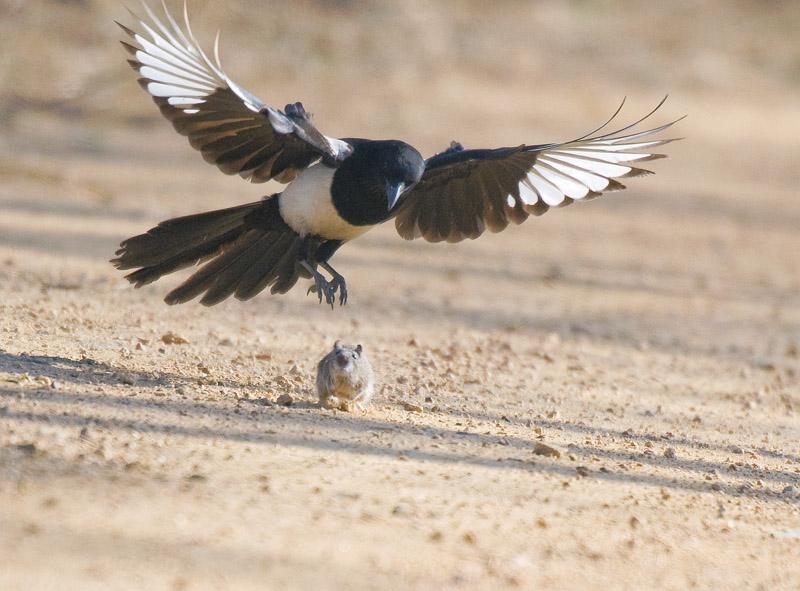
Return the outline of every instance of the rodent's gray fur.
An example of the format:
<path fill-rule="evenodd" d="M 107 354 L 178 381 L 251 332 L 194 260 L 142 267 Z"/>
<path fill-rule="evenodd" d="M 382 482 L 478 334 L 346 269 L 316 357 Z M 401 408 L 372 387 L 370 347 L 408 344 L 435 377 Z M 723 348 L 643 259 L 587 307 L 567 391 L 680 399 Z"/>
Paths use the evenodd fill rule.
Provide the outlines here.
<path fill-rule="evenodd" d="M 323 357 L 318 364 L 316 383 L 320 405 L 326 408 L 350 411 L 355 409 L 364 410 L 373 396 L 375 379 L 373 369 L 360 344 L 356 346 L 345 345 L 337 340 L 332 350 Z"/>

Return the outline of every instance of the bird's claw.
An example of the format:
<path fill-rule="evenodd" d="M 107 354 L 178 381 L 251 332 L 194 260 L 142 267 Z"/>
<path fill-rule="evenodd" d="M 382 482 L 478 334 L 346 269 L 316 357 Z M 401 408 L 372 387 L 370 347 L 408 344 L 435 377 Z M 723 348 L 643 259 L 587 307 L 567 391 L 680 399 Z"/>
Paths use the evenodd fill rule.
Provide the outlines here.
<path fill-rule="evenodd" d="M 335 275 L 330 283 L 332 290 L 333 295 L 338 289 L 339 293 L 339 303 L 341 307 L 347 303 L 348 293 L 345 280 L 341 275 Z"/>
<path fill-rule="evenodd" d="M 314 275 L 314 284 L 310 286 L 307 292 L 307 295 L 313 292 L 317 294 L 320 303 L 322 303 L 323 297 L 324 296 L 326 303 L 330 305 L 333 308 L 335 301 L 335 297 L 336 287 L 326 280 L 319 272 Z"/>

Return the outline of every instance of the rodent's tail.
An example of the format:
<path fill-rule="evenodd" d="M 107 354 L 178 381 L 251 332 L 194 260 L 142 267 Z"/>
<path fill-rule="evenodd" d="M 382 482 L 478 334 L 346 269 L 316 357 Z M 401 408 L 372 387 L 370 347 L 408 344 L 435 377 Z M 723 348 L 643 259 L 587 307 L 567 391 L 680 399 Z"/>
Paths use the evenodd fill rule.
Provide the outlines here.
<path fill-rule="evenodd" d="M 241 300 L 248 300 L 271 284 L 271 293 L 285 293 L 296 283 L 300 275 L 307 276 L 305 270 L 296 263 L 302 240 L 280 217 L 277 195 L 264 200 L 235 207 L 176 218 L 162 222 L 144 234 L 132 237 L 122 242 L 111 262 L 119 269 L 137 269 L 125 277 L 138 288 L 153 282 L 165 275 L 205 261 L 209 261 L 183 283 L 165 297 L 167 304 L 184 303 L 204 293 L 201 303 L 210 307 L 232 295 Z"/>

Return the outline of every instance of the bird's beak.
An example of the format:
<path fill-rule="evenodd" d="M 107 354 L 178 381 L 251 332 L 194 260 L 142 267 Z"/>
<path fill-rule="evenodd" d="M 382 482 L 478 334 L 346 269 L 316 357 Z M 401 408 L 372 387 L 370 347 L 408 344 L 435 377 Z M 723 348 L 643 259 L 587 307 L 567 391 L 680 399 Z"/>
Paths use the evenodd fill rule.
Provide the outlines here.
<path fill-rule="evenodd" d="M 388 200 L 388 211 L 391 211 L 400 197 L 404 192 L 406 188 L 406 184 L 402 182 L 398 183 L 387 182 L 386 189 Z"/>

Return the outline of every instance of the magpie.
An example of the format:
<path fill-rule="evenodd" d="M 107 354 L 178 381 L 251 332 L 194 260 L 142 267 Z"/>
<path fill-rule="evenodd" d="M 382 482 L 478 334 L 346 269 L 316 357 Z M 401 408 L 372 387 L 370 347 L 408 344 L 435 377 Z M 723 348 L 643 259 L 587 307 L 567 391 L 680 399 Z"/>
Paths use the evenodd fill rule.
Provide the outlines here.
<path fill-rule="evenodd" d="M 453 242 L 477 238 L 487 230 L 497 232 L 551 209 L 625 188 L 618 179 L 651 173 L 638 163 L 664 157 L 650 150 L 675 140 L 653 138 L 680 120 L 639 131 L 633 129 L 658 110 L 666 97 L 646 116 L 613 132 L 604 131 L 621 110 L 624 100 L 611 118 L 590 133 L 567 142 L 488 149 L 466 149 L 455 141 L 444 151 L 426 159 L 412 146 L 400 140 L 339 139 L 323 135 L 301 103 L 288 104 L 282 111 L 268 105 L 230 79 L 221 66 L 217 33 L 212 59 L 204 52 L 191 30 L 185 3 L 184 26 L 179 25 L 162 0 L 163 19 L 144 3 L 147 19 L 137 17 L 139 32 L 117 23 L 131 39 L 121 43 L 130 55 L 129 64 L 138 72 L 140 85 L 150 94 L 161 112 L 204 158 L 223 172 L 257 183 L 274 180 L 288 187 L 252 203 L 167 220 L 140 235 L 125 239 L 111 262 L 120 270 L 135 269 L 125 277 L 138 288 L 177 270 L 205 263 L 165 298 L 168 304 L 183 303 L 202 295 L 200 303 L 211 307 L 232 295 L 246 301 L 268 287 L 272 293 L 286 293 L 302 278 L 314 280 L 307 291 L 330 305 L 347 303 L 347 281 L 329 263 L 338 248 L 378 225 L 392 219 L 401 238 Z"/>

